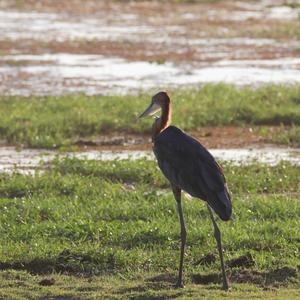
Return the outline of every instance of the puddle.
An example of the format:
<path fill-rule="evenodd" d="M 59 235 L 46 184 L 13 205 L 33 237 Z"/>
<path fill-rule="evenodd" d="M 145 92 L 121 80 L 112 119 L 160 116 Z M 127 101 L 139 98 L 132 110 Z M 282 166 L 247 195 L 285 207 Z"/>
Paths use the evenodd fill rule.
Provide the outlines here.
<path fill-rule="evenodd" d="M 0 57 L 0 93 L 12 95 L 58 95 L 73 92 L 83 92 L 87 94 L 108 94 L 113 95 L 153 89 L 165 89 L 169 87 L 200 85 L 204 83 L 213 83 L 222 82 L 240 85 L 257 85 L 267 83 L 300 83 L 300 58 L 291 58 L 268 60 L 243 60 L 239 61 L 221 60 L 215 63 L 192 68 L 187 64 L 166 63 L 162 64 L 139 61 L 130 61 L 120 58 L 111 58 L 99 55 L 81 55 L 61 53 L 62 54 L 28 55 L 9 55 Z"/>
<path fill-rule="evenodd" d="M 154 159 L 154 154 L 150 151 L 99 151 L 77 152 L 59 153 L 55 151 L 50 151 L 31 149 L 27 149 L 18 151 L 13 147 L 0 147 L 0 172 L 11 172 L 16 171 L 27 174 L 34 174 L 35 170 L 43 170 L 43 163 L 49 163 L 56 157 L 75 157 L 80 159 L 97 160 L 117 160 L 132 159 L 134 160 L 142 158 L 150 159 Z M 211 149 L 210 151 L 218 161 L 229 161 L 238 164 L 248 164 L 252 162 L 259 162 L 273 165 L 277 164 L 282 160 L 288 161 L 296 165 L 300 165 L 300 149 L 278 148 L 263 148 L 259 149 Z"/>
<path fill-rule="evenodd" d="M 31 149 L 25 149 L 21 151 L 17 151 L 14 147 L 0 147 L 0 172 L 11 172 L 15 170 L 19 172 L 27 174 L 34 173 L 35 169 L 39 167 L 43 162 L 45 163 L 49 162 L 54 159 L 55 155 L 55 151 L 47 151 Z"/>

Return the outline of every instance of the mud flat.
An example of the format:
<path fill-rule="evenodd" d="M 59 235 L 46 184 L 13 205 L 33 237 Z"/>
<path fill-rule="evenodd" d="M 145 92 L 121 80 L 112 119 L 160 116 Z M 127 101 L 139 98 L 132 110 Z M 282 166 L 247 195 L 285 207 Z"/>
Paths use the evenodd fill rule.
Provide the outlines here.
<path fill-rule="evenodd" d="M 19 3 L 10 1 L 1 3 L 0 12 L 0 49 L 2 49 L 0 59 L 0 93 L 10 95 L 57 95 L 80 92 L 88 94 L 122 94 L 146 90 L 173 88 L 184 86 L 197 86 L 210 82 L 224 82 L 238 85 L 287 84 L 300 84 L 300 44 L 298 35 L 299 21 L 299 7 L 290 5 L 285 1 L 265 1 L 253 2 L 222 1 L 214 3 L 188 4 L 184 3 L 132 2 L 125 4 L 121 2 L 107 3 L 96 1 L 88 1 L 84 7 L 76 1 L 59 5 L 46 1 L 38 5 L 33 2 Z"/>
<path fill-rule="evenodd" d="M 108 95 L 123 94 L 135 92 L 142 90 L 153 90 L 184 86 L 200 85 L 204 83 L 214 83 L 223 82 L 238 85 L 281 84 L 300 83 L 300 58 L 290 58 L 267 60 L 245 60 L 239 61 L 221 60 L 217 62 L 192 68 L 189 64 L 166 63 L 162 64 L 143 61 L 130 61 L 120 58 L 109 57 L 98 55 L 92 55 L 60 53 L 60 54 L 26 55 L 9 55 L 0 57 L 0 77 L 2 84 L 0 88 L 1 94 L 30 96 L 28 95 L 59 95 L 67 93 L 81 92 L 91 95 L 95 94 Z"/>

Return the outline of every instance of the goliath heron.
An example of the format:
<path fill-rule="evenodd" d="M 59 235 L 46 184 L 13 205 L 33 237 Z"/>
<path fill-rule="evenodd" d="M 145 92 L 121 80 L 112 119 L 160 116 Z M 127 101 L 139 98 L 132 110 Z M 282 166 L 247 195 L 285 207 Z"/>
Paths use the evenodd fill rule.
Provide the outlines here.
<path fill-rule="evenodd" d="M 220 218 L 225 221 L 229 220 L 231 216 L 232 208 L 230 197 L 226 182 L 221 168 L 208 150 L 195 139 L 174 126 L 169 125 L 171 117 L 171 104 L 170 99 L 166 92 L 160 92 L 153 96 L 152 100 L 149 106 L 139 117 L 139 118 L 154 114 L 161 109 L 162 112 L 160 117 L 155 119 L 152 128 L 152 134 L 153 150 L 160 168 L 164 175 L 170 182 L 175 199 L 176 199 L 181 230 L 181 247 L 178 282 L 175 287 L 183 287 L 182 277 L 184 252 L 186 240 L 186 231 L 181 202 L 181 191 L 183 190 L 192 196 L 206 201 L 209 214 L 213 224 L 214 230 L 214 235 L 216 240 L 221 263 L 221 267 L 223 278 L 223 289 L 228 290 L 228 283 L 225 271 L 221 240 L 221 234 L 213 215 L 212 208 Z"/>

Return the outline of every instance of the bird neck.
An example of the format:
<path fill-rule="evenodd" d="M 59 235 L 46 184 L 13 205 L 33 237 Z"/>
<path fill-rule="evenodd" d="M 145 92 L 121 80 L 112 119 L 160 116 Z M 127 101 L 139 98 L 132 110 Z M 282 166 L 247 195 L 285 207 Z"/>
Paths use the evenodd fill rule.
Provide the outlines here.
<path fill-rule="evenodd" d="M 165 129 L 168 127 L 171 121 L 171 106 L 170 99 L 164 99 L 166 100 L 162 102 L 161 107 L 162 112 L 160 118 L 155 119 L 155 120 L 152 127 L 152 139 L 154 140 L 155 137 Z"/>

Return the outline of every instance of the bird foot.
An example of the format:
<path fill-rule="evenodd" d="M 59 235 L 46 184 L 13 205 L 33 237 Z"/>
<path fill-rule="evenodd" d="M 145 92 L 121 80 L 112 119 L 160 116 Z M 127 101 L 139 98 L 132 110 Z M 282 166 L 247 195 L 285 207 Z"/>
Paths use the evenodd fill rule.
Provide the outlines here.
<path fill-rule="evenodd" d="M 178 281 L 175 285 L 175 288 L 184 288 L 184 286 L 182 282 Z"/>
<path fill-rule="evenodd" d="M 227 282 L 224 282 L 222 288 L 222 290 L 227 291 L 231 290 L 230 289 L 230 288 Z"/>

